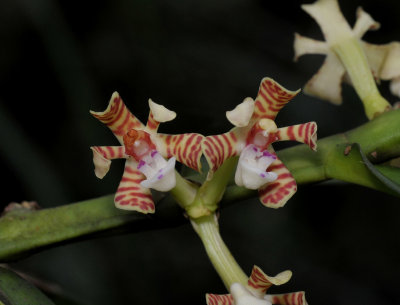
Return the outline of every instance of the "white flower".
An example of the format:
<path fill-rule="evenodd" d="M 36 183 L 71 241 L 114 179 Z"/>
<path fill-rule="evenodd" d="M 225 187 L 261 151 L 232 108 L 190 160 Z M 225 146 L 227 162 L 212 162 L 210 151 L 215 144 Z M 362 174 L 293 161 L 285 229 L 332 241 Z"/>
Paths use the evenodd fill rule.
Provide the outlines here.
<path fill-rule="evenodd" d="M 276 156 L 271 153 L 267 150 L 263 151 L 256 146 L 252 144 L 246 146 L 241 153 L 240 156 L 235 176 L 235 181 L 237 185 L 245 187 L 249 189 L 257 189 L 261 186 L 265 184 L 277 180 L 277 174 L 273 172 L 268 172 L 266 171 L 270 164 L 274 162 L 277 159 Z"/>
<path fill-rule="evenodd" d="M 176 183 L 175 171 L 174 170 L 176 160 L 174 156 L 167 161 L 154 149 L 151 153 L 143 157 L 138 164 L 137 169 L 145 175 L 147 179 L 140 182 L 141 186 L 154 189 L 158 191 L 166 192 L 170 190 L 175 187 Z"/>
<path fill-rule="evenodd" d="M 262 298 L 260 298 L 254 295 L 245 287 L 242 284 L 238 283 L 233 283 L 230 288 L 230 291 L 235 303 L 235 305 L 272 305 L 272 303 L 266 299 Z"/>

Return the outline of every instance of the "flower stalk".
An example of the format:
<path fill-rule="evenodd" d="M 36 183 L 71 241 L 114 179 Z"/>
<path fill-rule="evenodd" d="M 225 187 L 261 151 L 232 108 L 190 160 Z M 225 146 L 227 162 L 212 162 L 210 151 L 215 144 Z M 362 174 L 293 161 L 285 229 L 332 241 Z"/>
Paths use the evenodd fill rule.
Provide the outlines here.
<path fill-rule="evenodd" d="M 225 244 L 220 234 L 217 218 L 214 212 L 211 215 L 205 216 L 199 218 L 191 219 L 192 226 L 199 236 L 202 241 L 208 256 L 212 264 L 219 275 L 228 291 L 233 283 L 240 283 L 243 285 L 247 285 L 248 277 L 243 271 L 234 258 Z"/>
<path fill-rule="evenodd" d="M 391 107 L 387 100 L 381 96 L 374 80 L 365 54 L 361 47 L 360 43 L 355 37 L 351 37 L 343 40 L 339 43 L 332 46 L 332 49 L 342 62 L 345 67 L 347 72 L 356 91 L 363 103 L 366 114 L 369 119 L 372 119 L 387 110 Z"/>

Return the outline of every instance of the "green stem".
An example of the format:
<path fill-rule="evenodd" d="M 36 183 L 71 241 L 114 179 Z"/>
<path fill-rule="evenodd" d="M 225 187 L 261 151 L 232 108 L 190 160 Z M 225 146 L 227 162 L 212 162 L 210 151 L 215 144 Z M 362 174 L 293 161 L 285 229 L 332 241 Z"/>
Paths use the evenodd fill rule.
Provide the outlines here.
<path fill-rule="evenodd" d="M 352 38 L 345 39 L 338 44 L 332 45 L 332 49 L 338 56 L 344 65 L 354 87 L 356 91 L 363 103 L 367 117 L 372 119 L 391 108 L 390 104 L 381 95 L 374 80 L 365 54 L 359 42 L 355 37 L 350 37 Z"/>
<path fill-rule="evenodd" d="M 196 218 L 211 214 L 216 210 L 221 199 L 225 192 L 226 187 L 232 176 L 235 170 L 238 159 L 236 156 L 225 161 L 221 167 L 215 172 L 210 180 L 205 181 L 201 187 L 200 187 L 194 200 L 186 209 L 186 211 L 191 218 Z"/>
<path fill-rule="evenodd" d="M 243 285 L 247 284 L 248 277 L 242 270 L 232 255 L 222 239 L 220 234 L 216 217 L 214 213 L 213 214 L 194 219 L 191 220 L 193 227 L 202 241 L 209 258 L 215 269 L 219 275 L 228 291 L 230 290 L 230 286 L 234 283 L 240 283 Z"/>
<path fill-rule="evenodd" d="M 155 215 L 147 215 L 115 209 L 113 201 L 113 195 L 102 197 L 54 208 L 35 211 L 13 211 L 0 218 L 0 261 L 8 261 L 25 256 L 44 248 L 85 238 L 107 234 L 118 234 L 178 225 L 184 223 L 181 210 L 170 195 L 157 202 Z M 351 131 L 319 140 L 317 152 L 313 152 L 305 145 L 299 145 L 278 152 L 279 157 L 294 176 L 298 184 L 322 181 L 331 178 L 340 178 L 328 176 L 334 171 L 327 171 L 327 167 L 336 167 L 338 158 L 347 158 L 343 153 L 343 144 L 359 143 L 362 150 L 373 163 L 382 163 L 390 159 L 400 156 L 400 110 L 387 112 L 373 120 Z M 223 207 L 236 201 L 256 196 L 256 192 L 235 186 L 228 186 L 229 190 L 224 195 L 221 202 Z M 361 184 L 362 180 L 360 176 L 353 175 L 352 182 Z M 382 187 L 381 191 L 388 191 Z M 344 168 L 343 173 L 348 169 Z M 395 169 L 391 168 L 390 173 Z M 342 147 L 342 151 L 337 150 Z"/>
<path fill-rule="evenodd" d="M 191 204 L 194 200 L 196 196 L 198 188 L 194 183 L 192 183 L 186 179 L 185 179 L 176 171 L 175 170 L 176 178 L 176 186 L 170 192 L 173 197 L 176 201 L 182 208 L 186 210 Z"/>

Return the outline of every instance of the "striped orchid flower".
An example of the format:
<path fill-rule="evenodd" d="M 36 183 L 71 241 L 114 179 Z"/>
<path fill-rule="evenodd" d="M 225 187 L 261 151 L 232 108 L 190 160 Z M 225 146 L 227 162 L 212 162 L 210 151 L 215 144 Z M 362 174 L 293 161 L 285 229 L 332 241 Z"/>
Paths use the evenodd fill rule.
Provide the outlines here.
<path fill-rule="evenodd" d="M 304 291 L 283 294 L 267 295 L 266 292 L 272 285 L 280 285 L 285 283 L 290 280 L 292 274 L 291 271 L 285 271 L 274 277 L 267 276 L 259 267 L 254 266 L 246 287 L 239 283 L 232 284 L 230 288 L 230 294 L 219 295 L 215 294 L 206 294 L 206 299 L 207 305 L 288 305 L 307 305 Z"/>
<path fill-rule="evenodd" d="M 270 78 L 264 78 L 261 83 L 256 100 L 247 98 L 233 110 L 227 112 L 227 118 L 235 127 L 229 132 L 219 135 L 207 136 L 202 143 L 202 149 L 210 167 L 209 178 L 228 158 L 239 156 L 235 177 L 236 184 L 251 189 L 258 189 L 261 202 L 266 206 L 277 208 L 283 206 L 286 202 L 297 190 L 296 182 L 289 171 L 276 155 L 271 145 L 275 141 L 293 140 L 307 144 L 312 150 L 316 150 L 316 133 L 317 127 L 315 122 L 311 122 L 282 128 L 277 128 L 274 120 L 279 111 L 293 98 L 297 95 L 300 90 L 294 92 L 284 88 Z"/>
<path fill-rule="evenodd" d="M 110 169 L 111 160 L 121 158 L 126 160 L 124 172 L 114 200 L 117 208 L 128 210 L 133 210 L 143 213 L 154 213 L 155 208 L 151 193 L 150 188 L 164 192 L 170 190 L 176 186 L 175 165 L 176 160 L 195 170 L 200 171 L 201 143 L 203 136 L 195 133 L 191 133 L 176 135 L 158 134 L 157 130 L 160 123 L 171 121 L 176 117 L 176 113 L 149 100 L 150 112 L 146 126 L 127 109 L 117 91 L 112 96 L 107 109 L 102 112 L 91 111 L 91 114 L 110 129 L 121 144 L 120 146 L 92 146 L 96 177 L 102 179 Z"/>

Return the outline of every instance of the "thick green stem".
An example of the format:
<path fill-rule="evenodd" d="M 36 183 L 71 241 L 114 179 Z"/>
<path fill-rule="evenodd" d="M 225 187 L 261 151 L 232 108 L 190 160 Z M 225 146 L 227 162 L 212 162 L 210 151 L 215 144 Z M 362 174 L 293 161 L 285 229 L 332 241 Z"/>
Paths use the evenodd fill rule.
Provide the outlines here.
<path fill-rule="evenodd" d="M 235 170 L 238 159 L 236 156 L 225 161 L 221 167 L 215 172 L 210 180 L 205 181 L 201 187 L 200 187 L 194 200 L 185 210 L 191 218 L 196 218 L 211 214 L 216 210 L 221 199 L 225 192 L 226 187 L 231 178 L 233 173 Z"/>
<path fill-rule="evenodd" d="M 220 235 L 218 224 L 215 214 L 210 214 L 212 215 L 205 216 L 191 220 L 193 227 L 198 234 L 202 241 L 209 258 L 228 291 L 230 290 L 230 286 L 234 283 L 240 283 L 243 285 L 247 284 L 248 277 L 242 270 L 232 255 L 222 239 Z"/>

